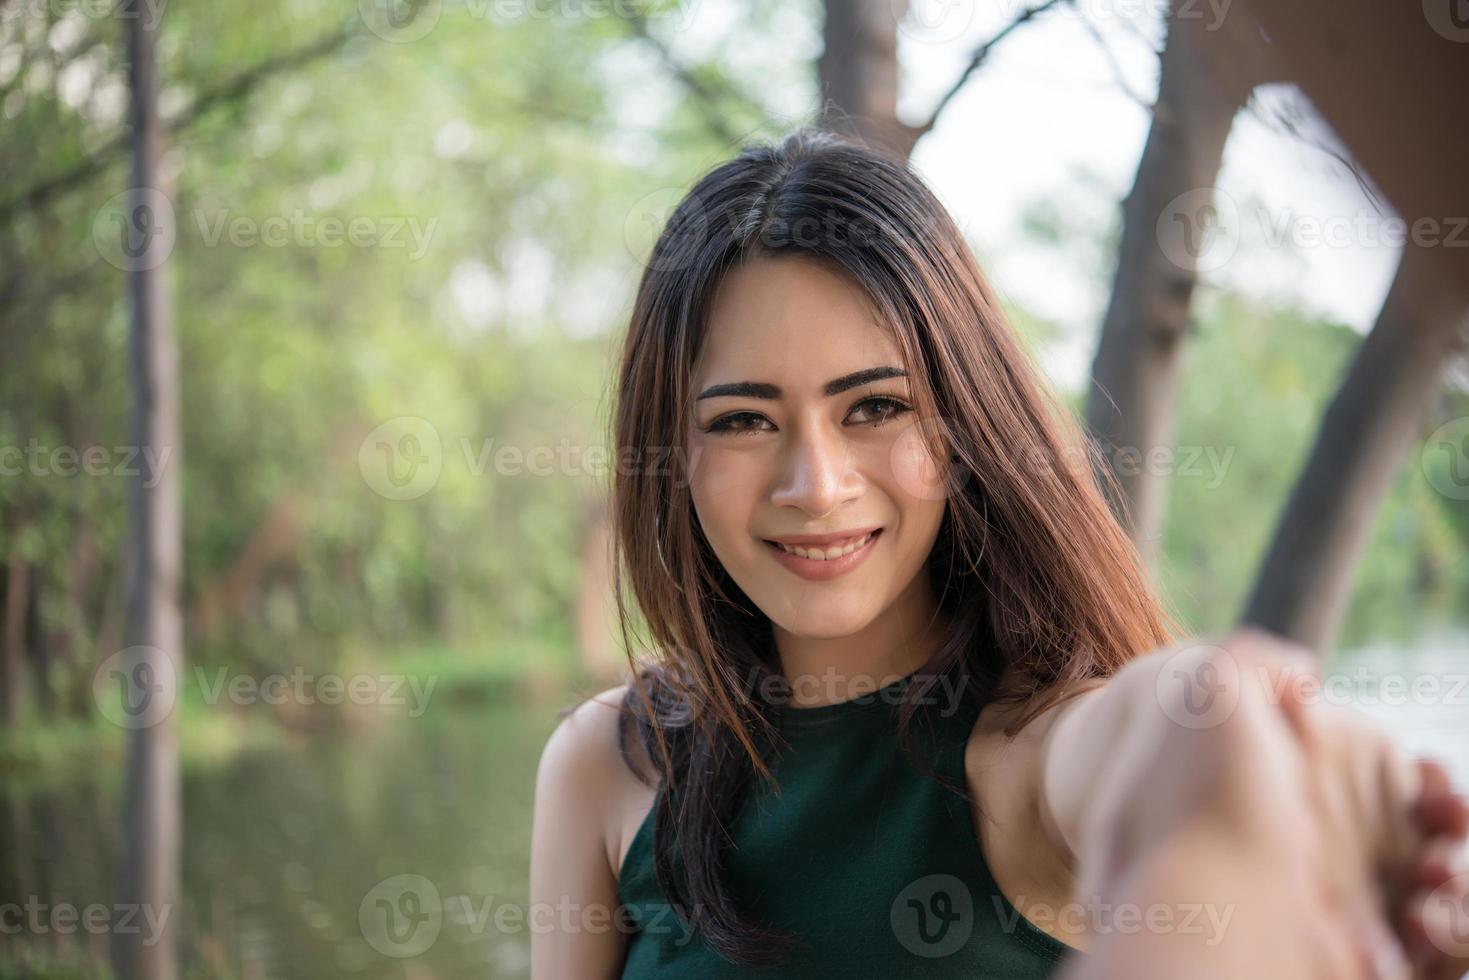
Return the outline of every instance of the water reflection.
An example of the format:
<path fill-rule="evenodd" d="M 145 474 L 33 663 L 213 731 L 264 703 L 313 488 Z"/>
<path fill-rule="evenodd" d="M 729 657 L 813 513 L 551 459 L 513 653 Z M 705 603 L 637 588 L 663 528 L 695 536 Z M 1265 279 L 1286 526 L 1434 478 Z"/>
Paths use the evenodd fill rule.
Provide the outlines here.
<path fill-rule="evenodd" d="M 1469 792 L 1469 636 L 1460 635 L 1408 650 L 1390 646 L 1378 646 L 1351 651 L 1327 676 L 1322 695 L 1336 699 L 1335 691 L 1347 693 L 1348 702 L 1390 730 L 1409 754 L 1432 756 L 1447 765 L 1456 788 Z"/>
<path fill-rule="evenodd" d="M 450 705 L 420 720 L 386 723 L 363 731 L 298 734 L 287 747 L 237 756 L 221 768 L 184 774 L 183 900 L 178 923 L 187 975 L 257 978 L 527 976 L 529 935 L 525 928 L 502 930 L 482 910 L 527 902 L 529 827 L 535 767 L 541 746 L 555 723 L 553 710 Z M 58 905 L 110 904 L 118 788 L 116 777 L 80 774 L 74 782 L 32 791 L 6 789 L 2 902 L 31 903 L 43 925 L 6 938 L 13 954 L 28 950 L 53 960 L 106 962 L 106 936 L 88 936 L 80 927 L 67 936 L 44 925 Z M 420 876 L 448 900 L 439 937 L 410 960 L 372 948 L 358 914 L 375 885 L 398 874 Z"/>

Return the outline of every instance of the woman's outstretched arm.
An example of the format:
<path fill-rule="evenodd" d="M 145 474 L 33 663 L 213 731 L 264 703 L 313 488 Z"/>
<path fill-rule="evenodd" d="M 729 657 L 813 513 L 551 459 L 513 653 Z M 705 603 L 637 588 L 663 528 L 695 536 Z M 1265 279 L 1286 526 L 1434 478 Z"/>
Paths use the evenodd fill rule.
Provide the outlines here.
<path fill-rule="evenodd" d="M 1264 821 L 1237 821 L 1241 808 L 1229 799 L 1231 791 L 1257 792 L 1258 782 L 1246 785 L 1220 786 L 1213 818 L 1170 829 L 1155 827 L 1158 837 L 1095 880 L 1101 896 L 1115 906 L 1144 908 L 1176 907 L 1205 895 L 1231 912 L 1226 929 L 1205 949 L 1195 936 L 1162 930 L 1115 932 L 1099 936 L 1088 954 L 1073 961 L 1063 980 L 1147 980 L 1186 976 L 1207 980 L 1261 976 L 1291 980 L 1318 977 L 1333 980 L 1410 976 L 1424 980 L 1454 980 L 1469 971 L 1463 877 L 1455 878 L 1450 866 L 1431 854 L 1404 869 L 1418 886 L 1397 938 L 1386 934 L 1386 923 L 1380 920 L 1359 928 L 1327 900 L 1331 878 L 1311 855 L 1313 842 L 1288 810 L 1291 793 L 1257 802 Z M 1462 841 L 1469 805 L 1450 792 L 1442 768 L 1423 762 L 1425 826 L 1444 843 Z M 1449 891 L 1457 897 L 1426 901 L 1428 894 Z M 1131 818 L 1147 824 L 1150 816 L 1140 807 Z M 1407 963 L 1402 954 L 1401 938 L 1406 938 Z"/>
<path fill-rule="evenodd" d="M 1401 758 L 1387 738 L 1346 710 L 1304 703 L 1300 681 L 1314 669 L 1309 656 L 1263 633 L 1249 629 L 1209 644 L 1173 648 L 1141 658 L 1106 684 L 1058 710 L 1042 747 L 1044 816 L 1075 857 L 1079 896 L 1093 903 L 1137 902 L 1139 915 L 1111 918 L 1112 923 L 1143 922 L 1139 928 L 1105 928 L 1094 936 L 1076 978 L 1190 975 L 1306 977 L 1390 975 L 1370 971 L 1401 955 L 1405 939 L 1419 960 L 1415 977 L 1458 977 L 1468 965 L 1447 945 L 1422 942 L 1424 887 L 1469 880 L 1445 849 L 1464 842 L 1462 801 L 1453 801 L 1440 768 L 1416 769 Z M 1222 931 L 1185 930 L 1182 910 L 1206 907 Z"/>

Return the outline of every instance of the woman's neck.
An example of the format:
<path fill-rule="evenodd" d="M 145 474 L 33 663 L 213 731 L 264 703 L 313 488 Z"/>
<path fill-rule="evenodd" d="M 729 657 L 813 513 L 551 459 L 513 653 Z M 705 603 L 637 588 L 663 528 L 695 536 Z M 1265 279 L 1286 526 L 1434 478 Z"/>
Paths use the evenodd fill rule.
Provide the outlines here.
<path fill-rule="evenodd" d="M 798 636 L 775 626 L 774 635 L 782 676 L 791 686 L 791 704 L 800 707 L 813 707 L 854 699 L 911 674 L 928 661 L 943 642 L 948 626 L 934 599 L 927 574 L 922 572 L 890 606 L 859 632 L 839 637 Z"/>

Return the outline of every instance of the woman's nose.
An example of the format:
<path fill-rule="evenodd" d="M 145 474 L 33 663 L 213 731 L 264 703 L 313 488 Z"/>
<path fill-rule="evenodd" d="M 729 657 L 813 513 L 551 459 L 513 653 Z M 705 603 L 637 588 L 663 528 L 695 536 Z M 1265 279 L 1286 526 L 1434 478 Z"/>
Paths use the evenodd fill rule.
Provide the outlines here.
<path fill-rule="evenodd" d="M 794 435 L 782 451 L 780 469 L 771 501 L 778 506 L 794 506 L 814 517 L 823 517 L 831 513 L 841 504 L 860 495 L 861 480 L 855 469 L 852 446 L 839 434 L 823 427 L 807 427 Z"/>

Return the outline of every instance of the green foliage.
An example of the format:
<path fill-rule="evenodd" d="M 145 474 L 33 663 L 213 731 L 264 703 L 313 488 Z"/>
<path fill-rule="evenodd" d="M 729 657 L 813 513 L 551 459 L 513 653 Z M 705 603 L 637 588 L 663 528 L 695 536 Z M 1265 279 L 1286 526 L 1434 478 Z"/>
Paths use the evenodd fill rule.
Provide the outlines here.
<path fill-rule="evenodd" d="M 1348 327 L 1306 317 L 1290 309 L 1261 307 L 1234 296 L 1207 293 L 1201 298 L 1197 331 L 1191 338 L 1181 379 L 1177 438 L 1179 471 L 1170 475 L 1160 582 L 1187 625 L 1200 631 L 1227 627 L 1239 615 L 1284 503 L 1312 446 L 1320 418 L 1361 339 Z M 1439 494 L 1421 474 L 1416 447 L 1407 457 L 1375 522 L 1371 542 L 1357 574 L 1356 586 L 1340 639 L 1346 647 L 1379 639 L 1406 639 L 1459 619 L 1469 590 L 1469 570 L 1461 560 L 1467 543 L 1461 503 Z M 1433 414 L 1437 420 L 1463 414 L 1468 401 L 1460 393 L 1457 412 L 1442 405 Z M 1200 453 L 1192 472 L 1183 468 L 1189 453 Z M 1439 423 L 1424 421 L 1423 436 Z"/>

